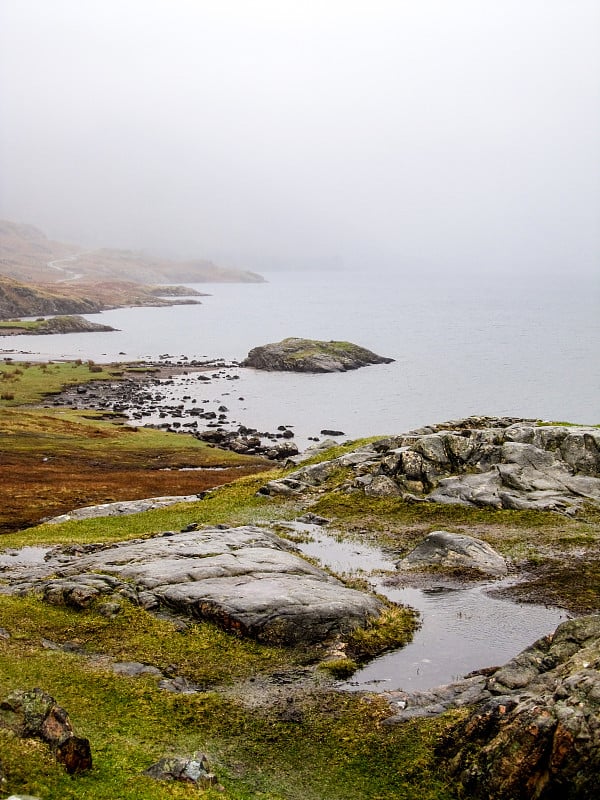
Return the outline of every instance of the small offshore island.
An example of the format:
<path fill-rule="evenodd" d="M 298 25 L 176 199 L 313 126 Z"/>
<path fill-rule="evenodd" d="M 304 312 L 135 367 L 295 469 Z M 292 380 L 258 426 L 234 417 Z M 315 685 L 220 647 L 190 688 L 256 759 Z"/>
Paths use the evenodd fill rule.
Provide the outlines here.
<path fill-rule="evenodd" d="M 270 371 L 286 371 L 322 373 L 347 371 L 371 365 L 392 363 L 394 359 L 380 356 L 363 347 L 344 341 L 326 341 L 289 337 L 277 343 L 272 343 L 253 348 L 242 362 L 241 366 Z"/>

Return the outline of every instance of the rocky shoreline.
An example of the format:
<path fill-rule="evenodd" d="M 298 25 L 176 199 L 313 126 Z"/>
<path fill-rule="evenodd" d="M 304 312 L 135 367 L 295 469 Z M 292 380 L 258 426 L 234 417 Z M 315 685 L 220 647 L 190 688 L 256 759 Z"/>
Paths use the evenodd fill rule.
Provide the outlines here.
<path fill-rule="evenodd" d="M 143 425 L 175 433 L 186 433 L 217 447 L 244 455 L 259 455 L 273 461 L 281 462 L 300 454 L 294 438 L 293 426 L 281 424 L 274 430 L 263 430 L 231 422 L 229 408 L 221 401 L 198 400 L 184 393 L 182 401 L 168 398 L 176 377 L 183 378 L 192 384 L 206 385 L 218 380 L 235 382 L 239 377 L 232 371 L 240 364 L 222 359 L 207 361 L 181 359 L 176 361 L 167 355 L 162 361 L 123 365 L 123 378 L 113 381 L 88 383 L 70 387 L 48 400 L 48 406 L 63 406 L 79 410 L 94 409 L 122 416 L 135 425 Z M 343 430 L 321 431 L 321 437 L 344 436 Z M 148 422 L 151 417 L 158 417 L 158 422 Z M 320 436 L 309 437 L 317 442 Z"/>

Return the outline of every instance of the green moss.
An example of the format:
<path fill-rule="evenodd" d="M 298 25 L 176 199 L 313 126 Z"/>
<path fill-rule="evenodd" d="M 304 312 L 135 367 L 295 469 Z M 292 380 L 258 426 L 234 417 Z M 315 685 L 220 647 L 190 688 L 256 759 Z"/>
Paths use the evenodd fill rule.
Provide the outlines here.
<path fill-rule="evenodd" d="M 333 659 L 323 662 L 319 665 L 319 669 L 330 674 L 333 678 L 341 680 L 349 678 L 357 669 L 358 665 L 355 660 L 348 658 L 340 658 L 338 659 Z"/>
<path fill-rule="evenodd" d="M 204 751 L 226 790 L 220 794 L 205 793 L 202 797 L 248 798 L 346 800 L 349 785 L 356 800 L 411 798 L 450 798 L 450 793 L 436 773 L 432 753 L 434 742 L 447 723 L 438 719 L 384 730 L 379 726 L 387 711 L 384 703 L 352 695 L 310 694 L 296 698 L 291 706 L 298 714 L 289 717 L 290 705 L 250 709 L 210 692 L 189 696 L 171 694 L 158 689 L 154 678 L 129 679 L 114 674 L 75 655 L 29 647 L 26 658 L 12 643 L 0 642 L 4 667 L 0 676 L 0 696 L 15 688 L 42 685 L 69 713 L 77 735 L 89 737 L 95 766 L 90 773 L 72 779 L 55 763 L 41 744 L 20 741 L 0 733 L 7 791 L 27 792 L 44 797 L 139 800 L 169 797 L 184 798 L 199 796 L 192 787 L 175 784 L 156 784 L 139 773 L 164 755 Z"/>
<path fill-rule="evenodd" d="M 380 616 L 374 619 L 364 628 L 359 628 L 353 631 L 348 638 L 348 651 L 355 660 L 365 661 L 386 651 L 404 646 L 411 641 L 414 631 L 418 627 L 417 618 L 412 609 L 392 605 L 384 609 Z"/>

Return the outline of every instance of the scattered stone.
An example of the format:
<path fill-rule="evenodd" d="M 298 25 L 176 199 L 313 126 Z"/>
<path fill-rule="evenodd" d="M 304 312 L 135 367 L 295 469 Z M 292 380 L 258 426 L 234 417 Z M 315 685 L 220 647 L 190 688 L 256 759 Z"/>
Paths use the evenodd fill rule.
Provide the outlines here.
<path fill-rule="evenodd" d="M 156 667 L 138 662 L 117 662 L 112 665 L 112 671 L 117 674 L 124 675 L 130 677 L 138 677 L 142 675 L 162 676 L 162 672 Z"/>
<path fill-rule="evenodd" d="M 321 526 L 326 526 L 332 521 L 328 519 L 312 512 L 307 512 L 307 513 L 298 518 L 298 522 L 305 524 L 309 524 Z"/>
<path fill-rule="evenodd" d="M 156 780 L 167 781 L 177 781 L 192 784 L 201 788 L 205 788 L 217 784 L 216 776 L 212 773 L 206 756 L 200 753 L 196 753 L 190 758 L 173 756 L 160 759 L 157 763 L 145 770 L 143 774 Z"/>
<path fill-rule="evenodd" d="M 506 575 L 508 570 L 505 559 L 487 543 L 479 539 L 467 535 L 451 533 L 446 531 L 435 531 L 430 534 L 408 554 L 405 558 L 398 562 L 397 567 L 402 570 L 425 568 L 433 566 L 451 569 L 459 568 L 475 570 L 489 575 L 498 576 Z"/>
<path fill-rule="evenodd" d="M 324 429 L 320 431 L 321 435 L 336 437 L 340 436 L 344 436 L 345 434 L 343 431 L 326 429 Z"/>

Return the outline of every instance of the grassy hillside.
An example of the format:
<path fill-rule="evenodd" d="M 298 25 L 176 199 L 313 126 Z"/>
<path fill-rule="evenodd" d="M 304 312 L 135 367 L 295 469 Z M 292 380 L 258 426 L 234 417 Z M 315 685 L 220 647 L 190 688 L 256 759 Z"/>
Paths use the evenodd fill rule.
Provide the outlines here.
<path fill-rule="evenodd" d="M 181 262 L 156 257 L 140 252 L 110 249 L 87 250 L 80 246 L 49 240 L 43 232 L 33 226 L 0 220 L 0 274 L 17 280 L 35 283 L 49 283 L 75 280 L 87 283 L 126 281 L 143 284 L 193 282 L 260 282 L 264 280 L 258 275 L 248 271 L 224 268 L 202 259 Z"/>

